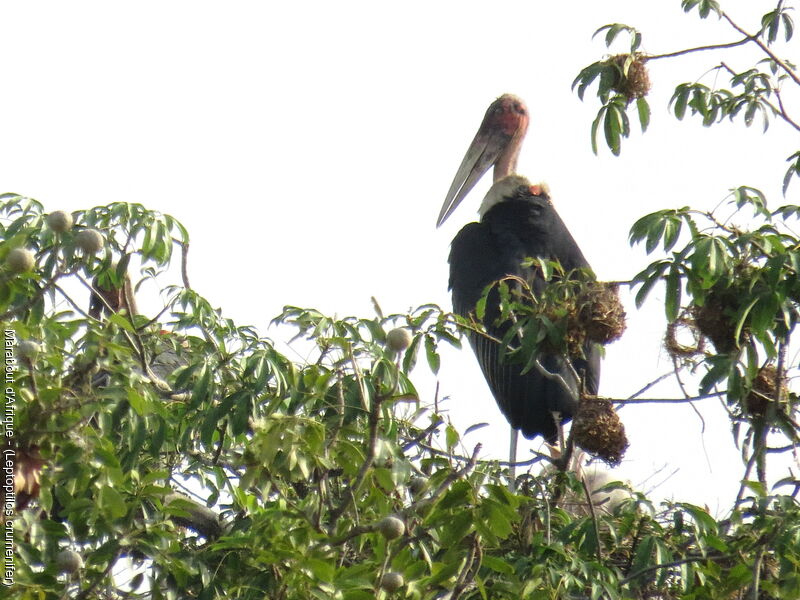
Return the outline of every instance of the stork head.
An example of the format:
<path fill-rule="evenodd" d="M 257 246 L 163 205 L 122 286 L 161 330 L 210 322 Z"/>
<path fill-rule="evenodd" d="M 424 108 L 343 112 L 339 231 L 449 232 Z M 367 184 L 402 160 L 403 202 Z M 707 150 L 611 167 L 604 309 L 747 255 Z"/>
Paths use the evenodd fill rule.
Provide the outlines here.
<path fill-rule="evenodd" d="M 550 193 L 549 186 L 544 182 L 533 184 L 525 177 L 517 174 L 511 174 L 495 182 L 485 196 L 479 210 L 479 215 L 482 217 L 492 208 L 501 202 L 511 199 L 527 196 L 532 196 L 541 197 L 550 200 Z"/>
<path fill-rule="evenodd" d="M 494 166 L 494 180 L 497 181 L 514 172 L 522 142 L 528 127 L 529 118 L 527 108 L 521 99 L 511 94 L 504 94 L 495 100 L 489 107 L 476 135 L 467 151 L 448 192 L 437 221 L 437 228 L 444 222 L 489 168 Z"/>

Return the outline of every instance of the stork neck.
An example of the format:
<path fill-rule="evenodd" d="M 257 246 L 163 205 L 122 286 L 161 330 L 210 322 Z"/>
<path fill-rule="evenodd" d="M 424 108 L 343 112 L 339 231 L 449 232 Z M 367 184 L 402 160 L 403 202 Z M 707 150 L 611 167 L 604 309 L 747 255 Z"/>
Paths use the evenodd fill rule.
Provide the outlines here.
<path fill-rule="evenodd" d="M 495 164 L 493 174 L 493 181 L 496 182 L 503 178 L 516 172 L 516 169 L 522 141 L 524 138 L 526 128 L 521 128 L 515 132 L 512 138 L 509 142 L 506 148 L 498 158 Z"/>
<path fill-rule="evenodd" d="M 493 173 L 493 181 L 496 182 L 506 176 L 515 172 L 517 163 L 517 153 L 513 156 L 502 156 L 495 165 Z"/>

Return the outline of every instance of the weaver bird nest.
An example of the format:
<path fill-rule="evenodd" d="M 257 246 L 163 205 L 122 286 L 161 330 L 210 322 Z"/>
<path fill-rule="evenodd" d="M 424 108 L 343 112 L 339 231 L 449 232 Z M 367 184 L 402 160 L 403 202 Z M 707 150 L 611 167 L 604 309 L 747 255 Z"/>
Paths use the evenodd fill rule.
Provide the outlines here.
<path fill-rule="evenodd" d="M 689 358 L 703 353 L 705 348 L 705 339 L 699 330 L 694 320 L 689 316 L 684 315 L 667 325 L 664 344 L 666 349 L 670 355 L 676 358 Z M 679 339 L 684 332 L 692 337 L 691 343 L 687 345 L 682 343 Z"/>
<path fill-rule="evenodd" d="M 557 297 L 550 300 L 543 314 L 553 323 L 560 323 L 563 328 L 563 333 L 558 344 L 545 340 L 542 348 L 543 352 L 556 353 L 566 352 L 569 356 L 584 356 L 586 343 L 606 345 L 620 338 L 626 328 L 626 314 L 618 296 L 618 286 L 614 283 L 592 281 L 581 285 L 580 289 L 564 298 Z"/>
<path fill-rule="evenodd" d="M 620 54 L 612 57 L 607 61 L 617 66 L 619 73 L 617 78 L 612 87 L 617 92 L 625 96 L 627 102 L 644 97 L 648 94 L 651 88 L 651 84 L 648 71 L 646 65 L 646 58 L 638 52 L 633 54 Z"/>
<path fill-rule="evenodd" d="M 771 365 L 767 365 L 758 370 L 756 377 L 753 381 L 751 390 L 745 399 L 745 405 L 748 413 L 755 416 L 763 416 L 767 411 L 767 407 L 779 397 L 776 384 L 777 376 L 777 370 L 775 366 Z M 781 381 L 780 388 L 780 398 L 786 399 L 788 394 L 788 388 L 784 377 Z"/>
<path fill-rule="evenodd" d="M 611 401 L 606 398 L 591 396 L 584 396 L 573 422 L 571 434 L 576 445 L 583 450 L 592 455 L 600 458 L 609 465 L 614 466 L 619 464 L 629 444 L 625 432 L 624 426 L 613 408 Z"/>
<path fill-rule="evenodd" d="M 617 283 L 593 282 L 578 299 L 578 310 L 577 319 L 588 340 L 604 345 L 619 339 L 626 329 L 626 314 L 619 298 Z"/>

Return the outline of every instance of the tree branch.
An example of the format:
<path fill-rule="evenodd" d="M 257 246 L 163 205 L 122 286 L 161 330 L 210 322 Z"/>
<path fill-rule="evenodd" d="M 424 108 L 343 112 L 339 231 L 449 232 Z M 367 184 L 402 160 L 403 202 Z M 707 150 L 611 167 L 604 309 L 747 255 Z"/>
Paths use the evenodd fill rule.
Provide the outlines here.
<path fill-rule="evenodd" d="M 748 41 L 752 41 L 758 45 L 762 50 L 766 54 L 778 65 L 782 68 L 797 85 L 800 85 L 800 76 L 782 60 L 780 59 L 757 37 L 750 34 L 736 24 L 725 12 L 721 12 L 721 16 L 736 30 L 747 37 Z"/>
<path fill-rule="evenodd" d="M 671 58 L 696 52 L 719 49 L 723 49 L 735 47 L 746 44 L 752 40 L 751 36 L 745 33 L 746 37 L 739 41 L 719 44 L 714 44 L 702 46 L 656 55 L 646 55 L 645 58 L 647 61 L 660 59 L 663 58 Z"/>
<path fill-rule="evenodd" d="M 624 585 L 649 572 L 662 569 L 673 567 L 692 562 L 697 562 L 711 559 L 712 560 L 721 560 L 735 557 L 729 555 L 700 555 L 696 556 L 692 556 L 666 563 L 648 566 L 638 570 L 620 581 L 618 585 Z"/>
<path fill-rule="evenodd" d="M 375 458 L 378 434 L 378 428 L 382 398 L 376 395 L 372 400 L 368 420 L 369 431 L 367 445 L 367 453 L 354 481 L 345 494 L 344 498 L 336 509 L 332 511 L 328 525 L 328 531 L 331 535 L 335 529 L 336 523 L 355 499 L 355 495 L 365 480 Z M 360 384 L 363 402 L 368 402 L 366 391 Z M 350 348 L 350 357 L 355 369 L 359 368 Z"/>

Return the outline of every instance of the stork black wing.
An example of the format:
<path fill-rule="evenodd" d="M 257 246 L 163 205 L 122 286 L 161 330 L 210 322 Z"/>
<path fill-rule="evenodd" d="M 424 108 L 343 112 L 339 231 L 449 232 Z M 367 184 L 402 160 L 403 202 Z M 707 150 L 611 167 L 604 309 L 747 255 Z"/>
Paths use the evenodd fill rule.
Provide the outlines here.
<path fill-rule="evenodd" d="M 538 257 L 559 261 L 566 271 L 589 266 L 571 235 L 546 197 L 528 195 L 499 202 L 487 212 L 480 223 L 472 223 L 463 228 L 453 241 L 450 256 L 450 284 L 455 312 L 464 316 L 473 311 L 486 286 L 508 275 L 515 275 L 528 281 L 535 292 L 540 292 L 546 284 L 536 271 L 520 266 L 525 257 Z M 563 421 L 572 419 L 578 404 L 558 381 L 545 377 L 534 369 L 522 375 L 521 365 L 503 362 L 499 345 L 483 336 L 472 334 L 470 340 L 488 384 L 501 410 L 514 429 L 520 429 L 527 439 L 541 434 L 549 441 L 555 441 L 557 429 L 551 412 L 558 411 Z M 587 359 L 572 359 L 572 365 L 576 372 L 584 376 L 588 393 L 596 393 L 599 381 L 600 362 L 597 347 L 585 348 Z M 485 321 L 487 332 L 501 340 L 509 325 L 496 326 L 494 322 L 499 314 L 499 296 L 493 289 L 487 299 Z M 575 390 L 579 386 L 572 373 L 560 356 L 543 354 L 538 359 L 548 371 L 558 374 Z"/>

